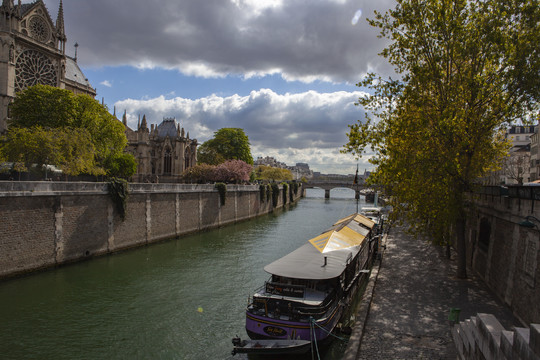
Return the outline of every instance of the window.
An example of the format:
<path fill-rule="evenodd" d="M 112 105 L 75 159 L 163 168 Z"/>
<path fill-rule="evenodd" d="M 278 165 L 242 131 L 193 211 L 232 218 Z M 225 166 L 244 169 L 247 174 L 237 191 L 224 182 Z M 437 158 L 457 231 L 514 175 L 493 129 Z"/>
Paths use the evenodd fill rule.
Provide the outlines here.
<path fill-rule="evenodd" d="M 164 160 L 164 175 L 171 175 L 171 168 L 172 166 L 171 151 L 168 147 L 165 151 Z"/>

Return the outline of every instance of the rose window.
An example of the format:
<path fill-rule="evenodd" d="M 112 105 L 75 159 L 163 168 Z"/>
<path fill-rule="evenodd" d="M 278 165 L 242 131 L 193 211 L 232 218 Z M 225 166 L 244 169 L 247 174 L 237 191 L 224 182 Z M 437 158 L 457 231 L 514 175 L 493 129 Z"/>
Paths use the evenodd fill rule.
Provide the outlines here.
<path fill-rule="evenodd" d="M 35 16 L 30 19 L 29 24 L 29 30 L 32 37 L 41 42 L 45 42 L 49 39 L 50 31 L 44 19 L 38 16 Z"/>
<path fill-rule="evenodd" d="M 15 75 L 16 79 L 15 84 L 15 91 L 17 92 L 25 89 L 28 87 L 39 84 L 53 86 L 57 86 L 57 76 L 56 69 L 52 61 L 42 53 L 34 50 L 25 50 L 18 57 L 15 70 Z"/>

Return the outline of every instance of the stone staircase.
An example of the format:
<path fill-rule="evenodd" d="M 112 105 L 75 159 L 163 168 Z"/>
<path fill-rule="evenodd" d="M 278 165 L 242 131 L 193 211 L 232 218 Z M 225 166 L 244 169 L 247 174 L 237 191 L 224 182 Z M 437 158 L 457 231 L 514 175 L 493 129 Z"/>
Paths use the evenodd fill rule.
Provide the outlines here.
<path fill-rule="evenodd" d="M 475 316 L 455 324 L 452 330 L 452 334 L 458 355 L 458 359 L 467 360 L 471 359 L 478 360 L 482 359 L 508 360 L 512 359 L 519 360 L 540 360 L 540 324 L 531 324 L 530 328 L 522 328 L 516 327 L 509 331 L 504 329 L 496 317 L 490 314 L 484 314 L 480 313 Z"/>

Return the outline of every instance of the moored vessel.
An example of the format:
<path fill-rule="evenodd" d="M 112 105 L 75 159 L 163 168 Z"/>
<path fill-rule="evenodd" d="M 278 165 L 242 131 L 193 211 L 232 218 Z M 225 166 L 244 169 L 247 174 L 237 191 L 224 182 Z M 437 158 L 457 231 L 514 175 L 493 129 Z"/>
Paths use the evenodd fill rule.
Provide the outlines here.
<path fill-rule="evenodd" d="M 364 215 L 355 213 L 337 221 L 332 227 L 292 252 L 266 266 L 264 270 L 271 275 L 268 281 L 252 295 L 246 310 L 246 332 L 251 339 L 303 340 L 320 342 L 327 340 L 340 321 L 341 317 L 350 305 L 358 287 L 358 280 L 368 273 L 379 236 L 376 222 Z"/>

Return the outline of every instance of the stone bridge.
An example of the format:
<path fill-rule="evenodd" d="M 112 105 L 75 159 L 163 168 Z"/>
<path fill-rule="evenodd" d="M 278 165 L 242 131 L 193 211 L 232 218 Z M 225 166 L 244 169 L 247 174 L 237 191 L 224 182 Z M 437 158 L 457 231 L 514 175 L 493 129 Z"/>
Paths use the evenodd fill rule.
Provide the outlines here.
<path fill-rule="evenodd" d="M 336 180 L 331 179 L 327 180 L 311 180 L 304 186 L 307 188 L 320 188 L 325 190 L 325 198 L 330 198 L 330 190 L 337 188 L 347 188 L 351 189 L 355 191 L 355 198 L 359 199 L 360 194 L 366 195 L 372 192 L 372 189 L 365 184 L 363 180 L 358 184 L 353 184 L 353 179 L 349 180 Z"/>

